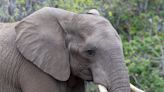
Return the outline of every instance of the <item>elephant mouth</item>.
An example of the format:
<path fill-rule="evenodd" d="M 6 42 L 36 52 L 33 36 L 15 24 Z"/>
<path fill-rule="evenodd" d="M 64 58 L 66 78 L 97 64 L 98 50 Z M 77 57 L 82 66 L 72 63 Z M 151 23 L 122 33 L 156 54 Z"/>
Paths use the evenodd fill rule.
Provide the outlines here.
<path fill-rule="evenodd" d="M 91 71 L 86 69 L 85 70 L 81 70 L 81 73 L 80 71 L 78 75 L 80 75 L 78 76 L 85 80 L 89 81 L 93 81 L 93 77 Z"/>

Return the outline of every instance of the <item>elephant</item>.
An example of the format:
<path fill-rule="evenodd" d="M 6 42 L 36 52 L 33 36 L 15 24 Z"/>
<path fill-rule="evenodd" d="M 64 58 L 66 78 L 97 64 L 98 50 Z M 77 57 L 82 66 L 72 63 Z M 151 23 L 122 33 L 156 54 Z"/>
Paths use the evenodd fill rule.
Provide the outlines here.
<path fill-rule="evenodd" d="M 93 81 L 96 85 L 101 85 L 106 88 L 108 92 L 130 92 L 129 75 L 125 64 L 124 59 L 122 44 L 121 40 L 117 32 L 109 21 L 103 17 L 93 10 L 91 12 L 80 14 L 57 8 L 49 7 L 44 7 L 19 21 L 11 23 L 1 23 L 0 26 L 0 88 L 0 92 L 85 92 L 85 81 Z"/>

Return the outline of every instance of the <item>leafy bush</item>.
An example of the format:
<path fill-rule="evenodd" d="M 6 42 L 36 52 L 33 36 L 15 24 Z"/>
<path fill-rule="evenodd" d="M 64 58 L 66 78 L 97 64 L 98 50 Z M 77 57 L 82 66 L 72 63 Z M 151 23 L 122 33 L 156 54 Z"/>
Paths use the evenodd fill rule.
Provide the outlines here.
<path fill-rule="evenodd" d="M 136 85 L 140 88 L 144 89 L 147 92 L 163 92 L 164 90 L 163 85 L 164 87 L 164 80 L 160 75 L 160 68 L 159 66 L 161 62 L 162 64 L 162 57 L 161 59 L 162 51 L 162 46 L 164 46 L 164 45 L 160 39 L 164 39 L 162 37 L 160 38 L 157 36 L 153 36 L 151 37 L 143 37 L 145 38 L 139 37 L 135 37 L 135 39 L 130 41 L 131 42 L 123 42 L 124 46 L 125 59 L 127 66 L 128 64 L 128 70 L 129 68 L 131 82 Z"/>

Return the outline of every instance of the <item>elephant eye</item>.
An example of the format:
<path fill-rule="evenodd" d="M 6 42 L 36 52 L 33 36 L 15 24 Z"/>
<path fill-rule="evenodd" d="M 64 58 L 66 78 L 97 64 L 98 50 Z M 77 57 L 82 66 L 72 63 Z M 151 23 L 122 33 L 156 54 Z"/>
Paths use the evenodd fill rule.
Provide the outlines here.
<path fill-rule="evenodd" d="M 96 52 L 94 49 L 88 49 L 90 50 L 86 50 L 86 53 L 90 56 L 95 56 Z"/>

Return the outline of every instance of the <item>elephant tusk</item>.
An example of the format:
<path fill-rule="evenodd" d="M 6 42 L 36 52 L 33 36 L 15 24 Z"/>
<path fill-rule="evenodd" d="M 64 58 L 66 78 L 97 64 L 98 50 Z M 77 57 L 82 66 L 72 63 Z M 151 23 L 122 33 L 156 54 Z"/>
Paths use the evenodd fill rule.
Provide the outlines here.
<path fill-rule="evenodd" d="M 132 84 L 130 82 L 130 87 L 132 92 L 144 92 L 144 91 L 136 87 Z M 106 88 L 104 86 L 100 85 L 98 85 L 99 92 L 108 92 Z"/>
<path fill-rule="evenodd" d="M 132 92 L 144 92 L 144 91 L 136 87 L 132 84 L 130 82 L 130 87 Z"/>
<path fill-rule="evenodd" d="M 106 88 L 104 86 L 100 85 L 98 85 L 99 92 L 108 92 Z"/>

